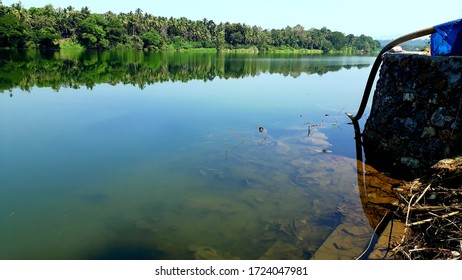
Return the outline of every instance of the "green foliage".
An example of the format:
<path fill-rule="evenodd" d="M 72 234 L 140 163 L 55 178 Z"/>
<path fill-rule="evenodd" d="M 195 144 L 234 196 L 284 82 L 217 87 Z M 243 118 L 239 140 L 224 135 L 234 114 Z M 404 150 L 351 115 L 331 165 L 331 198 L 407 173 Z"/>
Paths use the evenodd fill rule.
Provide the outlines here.
<path fill-rule="evenodd" d="M 261 52 L 266 52 L 277 49 L 296 50 L 313 50 L 325 52 L 372 52 L 380 49 L 380 43 L 367 36 L 363 35 L 358 37 L 351 34 L 346 35 L 338 31 L 332 31 L 326 28 L 305 30 L 301 25 L 270 30 L 239 23 L 217 23 L 206 19 L 193 21 L 184 17 L 178 18 L 157 17 L 137 9 L 133 12 L 116 14 L 109 12 L 102 14 L 94 14 L 86 7 L 76 11 L 72 6 L 65 8 L 55 8 L 51 5 L 47 5 L 42 8 L 31 7 L 28 11 L 19 3 L 6 7 L 0 4 L 0 47 L 16 47 L 35 46 L 48 49 L 56 47 L 59 39 L 71 39 L 87 49 L 120 49 L 181 50 L 199 48 L 214 48 L 219 51 L 226 49 L 256 49 Z"/>
<path fill-rule="evenodd" d="M 33 37 L 35 42 L 37 43 L 40 48 L 49 49 L 55 48 L 59 46 L 56 42 L 56 40 L 60 38 L 59 34 L 54 29 L 49 27 L 44 27 L 46 28 L 39 29 L 33 33 Z"/>
<path fill-rule="evenodd" d="M 121 21 L 114 16 L 112 15 L 107 15 L 106 17 L 107 21 L 105 26 L 106 38 L 109 42 L 109 48 L 116 48 L 116 47 L 124 44 L 129 40 L 127 31 L 122 21 Z"/>
<path fill-rule="evenodd" d="M 27 29 L 25 25 L 21 22 L 14 16 L 10 14 L 0 15 L 0 47 L 5 48 L 17 48 L 23 46 L 28 36 Z"/>
<path fill-rule="evenodd" d="M 162 49 L 163 43 L 164 43 L 161 37 L 157 31 L 155 30 L 151 30 L 142 34 L 141 35 L 142 40 L 144 44 L 144 48 L 150 49 L 153 50 L 158 50 Z"/>
<path fill-rule="evenodd" d="M 328 39 L 332 44 L 333 49 L 336 50 L 340 50 L 344 49 L 347 45 L 348 41 L 346 37 L 343 33 L 339 32 L 332 32 L 328 37 Z"/>
<path fill-rule="evenodd" d="M 235 46 L 239 45 L 243 45 L 246 43 L 245 40 L 245 26 L 240 24 L 227 24 L 229 23 L 225 24 L 225 39 L 228 44 Z"/>
<path fill-rule="evenodd" d="M 144 43 L 142 39 L 136 35 L 134 35 L 130 37 L 130 45 L 132 49 L 135 49 L 139 50 L 143 49 Z"/>
<path fill-rule="evenodd" d="M 70 38 L 66 38 L 68 39 L 61 39 L 58 41 L 60 50 L 61 49 L 74 49 L 82 50 L 84 49 L 82 45 L 81 45 L 76 41 Z"/>
<path fill-rule="evenodd" d="M 107 26 L 107 21 L 102 15 L 96 14 L 91 14 L 90 16 L 81 22 L 80 27 L 80 36 L 78 36 L 79 43 L 86 48 L 101 49 L 106 49 L 109 45 L 109 40 L 106 39 L 106 33 L 105 29 Z"/>

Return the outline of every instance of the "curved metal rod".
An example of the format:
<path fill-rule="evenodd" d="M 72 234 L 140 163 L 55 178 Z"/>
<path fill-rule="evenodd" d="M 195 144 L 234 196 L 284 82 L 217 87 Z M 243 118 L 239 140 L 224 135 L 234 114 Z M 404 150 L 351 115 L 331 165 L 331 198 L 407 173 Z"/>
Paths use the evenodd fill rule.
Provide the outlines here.
<path fill-rule="evenodd" d="M 369 76 L 366 85 L 365 89 L 359 109 L 355 116 L 348 113 L 346 113 L 349 118 L 353 121 L 357 121 L 361 118 L 363 114 L 368 101 L 375 78 L 383 59 L 384 54 L 395 46 L 404 42 L 424 36 L 432 34 L 436 32 L 436 29 L 433 27 L 429 27 L 400 37 L 394 40 L 388 44 L 381 50 L 376 59 L 373 65 Z"/>

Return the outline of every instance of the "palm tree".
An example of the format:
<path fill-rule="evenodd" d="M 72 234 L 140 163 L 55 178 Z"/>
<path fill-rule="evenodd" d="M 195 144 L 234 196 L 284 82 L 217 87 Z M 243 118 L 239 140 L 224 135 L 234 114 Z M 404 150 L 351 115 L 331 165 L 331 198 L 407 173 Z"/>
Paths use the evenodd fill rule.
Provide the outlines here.
<path fill-rule="evenodd" d="M 11 10 L 13 14 L 14 15 L 21 21 L 24 23 L 29 24 L 30 24 L 30 16 L 27 10 L 22 6 L 21 2 L 17 2 L 19 3 L 13 3 L 11 6 L 12 9 Z"/>

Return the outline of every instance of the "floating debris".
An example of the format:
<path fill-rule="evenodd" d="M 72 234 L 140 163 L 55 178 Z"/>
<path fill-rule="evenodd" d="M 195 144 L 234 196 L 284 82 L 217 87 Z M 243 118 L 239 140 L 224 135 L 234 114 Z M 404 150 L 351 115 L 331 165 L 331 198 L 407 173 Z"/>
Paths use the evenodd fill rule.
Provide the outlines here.
<path fill-rule="evenodd" d="M 240 146 L 245 143 L 245 140 L 242 140 L 241 142 L 232 149 L 231 148 L 230 154 L 232 152 Z"/>
<path fill-rule="evenodd" d="M 307 130 L 308 129 L 307 137 L 309 138 L 312 134 L 311 129 L 315 127 L 319 127 L 323 126 L 324 122 L 323 120 L 321 123 L 322 124 L 312 124 L 309 122 L 305 122 L 305 125 L 309 125 L 308 126 Z"/>
<path fill-rule="evenodd" d="M 267 138 L 266 135 L 262 141 L 261 141 L 256 149 L 256 152 L 258 150 L 263 143 Z"/>
<path fill-rule="evenodd" d="M 240 143 L 235 146 L 228 152 L 228 149 L 225 150 L 225 160 L 228 160 L 228 154 L 230 154 L 240 146 L 246 142 L 246 140 L 242 140 Z"/>
<path fill-rule="evenodd" d="M 315 152 L 324 153 L 330 153 L 333 151 L 326 149 L 322 149 L 320 150 L 315 150 Z"/>

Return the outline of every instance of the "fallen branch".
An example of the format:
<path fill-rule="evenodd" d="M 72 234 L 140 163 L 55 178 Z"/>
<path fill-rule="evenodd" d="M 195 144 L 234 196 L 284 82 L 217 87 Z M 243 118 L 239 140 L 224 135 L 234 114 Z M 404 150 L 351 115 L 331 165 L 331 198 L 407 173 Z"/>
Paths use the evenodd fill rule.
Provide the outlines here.
<path fill-rule="evenodd" d="M 420 212 L 435 211 L 453 210 L 452 211 L 462 210 L 462 206 L 447 206 L 441 205 L 443 206 L 434 205 L 436 206 L 423 206 L 411 208 L 410 211 L 415 212 Z"/>
<path fill-rule="evenodd" d="M 409 225 L 406 221 L 406 228 L 409 227 L 413 226 L 420 225 L 430 222 L 438 218 L 444 219 L 453 216 L 457 215 L 461 212 L 457 211 L 454 211 L 456 212 L 449 213 L 441 216 L 434 215 L 437 217 L 431 218 L 430 218 L 416 222 L 412 223 L 409 223 Z"/>
<path fill-rule="evenodd" d="M 422 198 L 425 194 L 430 188 L 431 186 L 431 182 L 424 190 L 421 194 L 413 204 L 412 206 L 415 206 Z"/>

